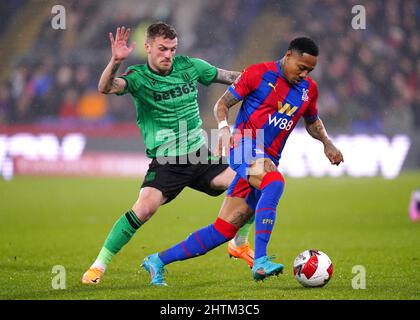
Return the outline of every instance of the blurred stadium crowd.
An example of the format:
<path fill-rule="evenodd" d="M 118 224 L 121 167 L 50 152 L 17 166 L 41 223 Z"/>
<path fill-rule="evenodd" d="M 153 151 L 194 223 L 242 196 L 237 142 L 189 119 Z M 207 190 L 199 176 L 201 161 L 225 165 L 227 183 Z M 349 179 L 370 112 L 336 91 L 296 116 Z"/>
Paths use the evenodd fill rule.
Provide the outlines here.
<path fill-rule="evenodd" d="M 79 126 L 83 124 L 103 124 L 135 120 L 135 110 L 129 97 L 103 96 L 96 91 L 97 83 L 101 73 L 110 57 L 110 48 L 107 34 L 121 24 L 132 28 L 131 40 L 137 43 L 136 52 L 124 66 L 145 62 L 143 47 L 145 30 L 149 23 L 158 20 L 163 20 L 174 25 L 178 31 L 180 43 L 178 53 L 202 58 L 219 67 L 233 70 L 236 56 L 246 42 L 272 41 L 272 39 L 249 39 L 249 31 L 258 23 L 265 23 L 258 17 L 266 12 L 276 12 L 280 18 L 287 20 L 288 30 L 282 30 L 282 36 L 272 42 L 272 59 L 280 58 L 293 36 L 309 35 L 319 43 L 320 49 L 319 65 L 312 76 L 318 83 L 320 90 L 319 106 L 320 112 L 330 128 L 353 133 L 397 133 L 420 129 L 420 93 L 418 89 L 420 70 L 420 42 L 419 37 L 420 1 L 388 0 L 382 1 L 324 0 L 320 1 L 228 0 L 198 1 L 194 0 L 150 1 L 122 0 L 118 2 L 90 0 L 75 1 L 62 1 L 66 11 L 66 30 L 54 30 L 51 26 L 51 10 L 47 12 L 34 38 L 25 40 L 31 43 L 26 53 L 15 56 L 8 67 L 7 74 L 0 83 L 0 125 L 21 124 L 59 124 L 63 126 Z M 4 0 L 1 5 L 9 10 L 1 10 L 2 29 L 13 26 L 14 15 L 29 1 L 19 0 Z M 351 26 L 351 8 L 357 4 L 363 4 L 366 9 L 366 30 L 354 30 Z M 207 101 L 208 96 L 203 89 L 200 93 L 200 105 L 204 114 L 213 112 L 207 105 L 213 106 L 214 101 Z M 260 61 L 257 56 L 252 62 Z M 267 22 L 266 28 L 273 27 Z"/>

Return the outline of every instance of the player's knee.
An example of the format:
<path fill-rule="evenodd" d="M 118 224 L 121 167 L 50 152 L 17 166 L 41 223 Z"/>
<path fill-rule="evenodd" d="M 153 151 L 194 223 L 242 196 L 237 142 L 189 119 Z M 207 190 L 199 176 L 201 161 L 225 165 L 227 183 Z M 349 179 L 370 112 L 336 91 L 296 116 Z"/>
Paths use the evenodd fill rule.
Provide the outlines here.
<path fill-rule="evenodd" d="M 248 173 L 249 176 L 253 176 L 258 179 L 262 179 L 262 177 L 266 174 L 270 172 L 276 172 L 278 171 L 276 166 L 271 159 L 267 158 L 259 158 L 251 164 Z"/>
<path fill-rule="evenodd" d="M 149 202 L 144 200 L 142 201 L 137 200 L 132 209 L 136 215 L 140 220 L 140 221 L 145 222 L 150 219 L 157 210 L 158 208 L 159 207 Z"/>
<path fill-rule="evenodd" d="M 259 189 L 261 190 L 267 186 L 272 184 L 275 185 L 282 185 L 284 188 L 285 182 L 284 178 L 282 174 L 276 170 L 276 171 L 269 172 L 264 175 L 261 181 L 260 187 Z"/>
<path fill-rule="evenodd" d="M 265 158 L 264 159 L 264 170 L 266 173 L 273 172 L 278 172 L 277 166 L 275 165 L 271 159 Z"/>
<path fill-rule="evenodd" d="M 227 169 L 226 169 L 211 180 L 210 185 L 213 189 L 218 190 L 227 190 L 229 186 L 232 182 L 236 174 L 229 166 Z"/>

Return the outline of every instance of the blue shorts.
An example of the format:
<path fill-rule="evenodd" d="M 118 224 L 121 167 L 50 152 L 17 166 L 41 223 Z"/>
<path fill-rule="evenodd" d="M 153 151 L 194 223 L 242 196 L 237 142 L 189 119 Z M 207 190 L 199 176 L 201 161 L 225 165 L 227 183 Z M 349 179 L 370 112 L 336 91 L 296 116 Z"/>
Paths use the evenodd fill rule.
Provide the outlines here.
<path fill-rule="evenodd" d="M 257 145 L 257 143 L 254 139 L 245 137 L 240 140 L 234 148 L 231 148 L 228 159 L 230 167 L 237 173 L 234 179 L 228 189 L 227 194 L 228 197 L 235 197 L 244 198 L 251 209 L 255 211 L 255 208 L 261 195 L 261 191 L 251 186 L 248 181 L 249 170 L 251 166 L 257 159 L 264 158 L 272 159 L 264 150 L 264 146 Z"/>
<path fill-rule="evenodd" d="M 244 198 L 247 204 L 254 212 L 259 199 L 261 195 L 261 191 L 253 187 L 249 184 L 247 180 L 243 179 L 239 174 L 237 174 L 227 190 L 227 197 L 235 197 Z"/>
<path fill-rule="evenodd" d="M 257 145 L 257 143 L 254 139 L 245 137 L 240 140 L 235 147 L 230 149 L 230 153 L 228 157 L 228 162 L 231 168 L 244 179 L 247 181 L 248 180 L 249 170 L 250 166 L 259 158 L 271 158 L 264 150 L 264 146 Z"/>

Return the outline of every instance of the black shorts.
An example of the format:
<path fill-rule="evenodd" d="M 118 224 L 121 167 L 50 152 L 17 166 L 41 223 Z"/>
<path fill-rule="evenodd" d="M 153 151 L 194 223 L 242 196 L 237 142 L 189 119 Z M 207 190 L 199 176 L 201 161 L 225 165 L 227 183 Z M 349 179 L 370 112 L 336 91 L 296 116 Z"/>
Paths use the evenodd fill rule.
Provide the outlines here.
<path fill-rule="evenodd" d="M 152 187 L 160 190 L 167 199 L 165 203 L 172 201 L 185 187 L 189 187 L 198 191 L 203 192 L 211 196 L 218 196 L 226 190 L 216 190 L 211 188 L 210 183 L 214 178 L 229 167 L 225 158 L 215 158 L 207 148 L 201 148 L 194 155 L 194 161 L 192 161 L 188 156 L 180 157 L 153 159 L 149 165 L 149 168 L 146 174 L 141 188 L 148 187 Z M 202 161 L 195 161 L 198 157 Z"/>

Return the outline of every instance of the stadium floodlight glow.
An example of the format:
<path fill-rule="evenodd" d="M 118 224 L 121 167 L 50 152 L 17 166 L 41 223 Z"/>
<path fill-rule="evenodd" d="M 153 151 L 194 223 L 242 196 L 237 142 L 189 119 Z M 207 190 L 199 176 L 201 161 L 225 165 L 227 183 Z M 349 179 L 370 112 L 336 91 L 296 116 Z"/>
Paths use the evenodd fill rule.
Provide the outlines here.
<path fill-rule="evenodd" d="M 69 134 L 63 137 L 61 148 L 61 155 L 63 159 L 68 161 L 72 160 L 76 160 L 80 158 L 84 150 L 86 143 L 86 138 L 84 135 L 76 133 L 72 133 L 74 134 Z"/>
<path fill-rule="evenodd" d="M 324 154 L 322 143 L 311 138 L 304 129 L 295 129 L 283 151 L 279 166 L 279 170 L 284 174 L 291 177 L 303 177 L 308 176 L 321 177 L 325 176 L 338 177 L 345 175 L 353 177 L 371 177 L 380 175 L 387 179 L 392 179 L 398 176 L 402 168 L 411 144 L 410 139 L 407 135 L 397 135 L 391 138 L 381 135 L 339 135 L 332 138 L 336 145 L 343 153 L 345 162 L 337 166 L 332 166 Z M 13 171 L 13 159 L 20 156 L 26 160 L 26 164 L 30 165 L 27 161 L 44 161 L 44 168 L 51 166 L 52 162 L 69 161 L 78 161 L 83 155 L 86 143 L 86 138 L 83 134 L 75 133 L 64 136 L 60 145 L 60 139 L 52 134 L 33 135 L 33 134 L 22 133 L 10 136 L 0 135 L 0 174 L 10 175 Z M 124 175 L 138 176 L 138 166 L 127 166 L 124 170 Z M 118 157 L 120 163 L 127 154 L 111 153 L 106 156 Z M 213 138 L 217 140 L 217 134 L 212 132 L 212 143 L 214 143 Z M 107 165 L 115 165 L 115 161 L 110 161 Z M 132 154 L 128 157 L 138 156 L 138 154 Z M 105 155 L 101 160 L 105 161 Z"/>
<path fill-rule="evenodd" d="M 38 138 L 32 134 L 24 133 L 19 133 L 10 137 L 6 140 L 7 154 L 8 155 L 13 158 L 14 157 L 21 156 L 29 160 L 34 160 L 38 159 L 39 155 L 38 144 Z"/>
<path fill-rule="evenodd" d="M 295 131 L 289 138 L 289 143 L 285 146 L 279 168 L 285 174 L 294 177 L 303 177 L 309 175 L 317 177 L 328 175 L 333 177 L 337 177 L 346 174 L 353 177 L 371 177 L 379 174 L 388 179 L 392 179 L 398 176 L 405 160 L 411 144 L 409 136 L 403 135 L 397 135 L 391 139 L 383 135 L 339 135 L 333 139 L 336 145 L 342 152 L 344 156 L 344 162 L 338 166 L 332 166 L 324 154 L 322 144 L 308 136 L 305 130 L 301 129 L 295 129 Z"/>
<path fill-rule="evenodd" d="M 80 158 L 84 150 L 86 142 L 85 136 L 81 134 L 69 134 L 63 137 L 62 145 L 60 146 L 59 138 L 53 134 L 44 134 L 36 135 L 28 133 L 19 133 L 11 136 L 0 135 L 0 174 L 2 174 L 5 179 L 10 179 L 13 175 L 14 170 L 13 165 L 13 158 L 21 157 L 27 160 L 40 160 L 53 161 L 66 160 L 64 161 L 76 160 Z"/>

